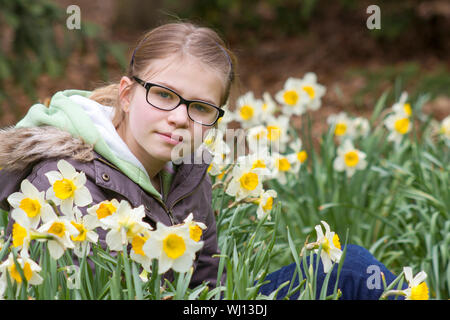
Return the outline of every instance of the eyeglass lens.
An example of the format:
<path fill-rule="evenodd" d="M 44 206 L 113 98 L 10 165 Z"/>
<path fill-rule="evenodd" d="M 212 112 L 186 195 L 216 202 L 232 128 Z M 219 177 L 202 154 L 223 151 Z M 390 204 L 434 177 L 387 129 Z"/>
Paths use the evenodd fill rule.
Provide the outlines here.
<path fill-rule="evenodd" d="M 153 86 L 148 90 L 147 99 L 149 103 L 158 108 L 163 109 L 170 110 L 176 107 L 180 103 L 180 98 L 174 93 L 164 88 L 156 86 Z M 211 124 L 215 122 L 219 113 L 217 109 L 207 104 L 199 102 L 192 102 L 188 107 L 188 114 L 191 119 L 197 122 L 204 124 Z"/>

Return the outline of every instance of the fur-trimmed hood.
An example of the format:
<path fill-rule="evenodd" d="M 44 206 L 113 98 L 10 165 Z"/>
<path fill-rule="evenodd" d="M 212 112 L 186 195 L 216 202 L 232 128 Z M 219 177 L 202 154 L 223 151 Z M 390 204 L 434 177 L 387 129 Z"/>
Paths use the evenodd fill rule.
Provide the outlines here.
<path fill-rule="evenodd" d="M 14 128 L 7 128 L 0 131 L 0 140 L 3 144 L 0 148 L 0 167 L 11 171 L 21 170 L 34 162 L 48 158 L 71 157 L 76 160 L 91 161 L 95 155 L 94 151 L 109 162 L 118 168 L 133 181 L 139 185 L 145 190 L 159 197 L 160 195 L 153 186 L 144 167 L 131 152 L 117 133 L 112 123 L 113 108 L 102 105 L 90 99 L 90 91 L 66 90 L 56 93 L 52 98 L 48 106 L 39 103 L 32 106 L 23 119 L 19 121 Z"/>
<path fill-rule="evenodd" d="M 46 159 L 70 157 L 76 160 L 85 162 L 94 160 L 93 146 L 78 138 L 74 138 L 69 132 L 50 126 L 44 126 L 42 127 L 32 127 L 28 128 L 12 127 L 0 129 L 0 168 L 5 168 L 10 171 L 20 171 L 24 170 L 35 163 Z"/>

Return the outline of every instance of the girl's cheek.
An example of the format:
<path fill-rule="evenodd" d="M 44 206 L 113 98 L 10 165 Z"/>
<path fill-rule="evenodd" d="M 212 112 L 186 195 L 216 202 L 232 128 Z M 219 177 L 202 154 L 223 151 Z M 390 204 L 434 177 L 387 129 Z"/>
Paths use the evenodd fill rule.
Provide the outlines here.
<path fill-rule="evenodd" d="M 131 111 L 132 115 L 131 119 L 134 120 L 129 124 L 139 126 L 142 130 L 147 131 L 157 119 L 156 115 L 149 107 L 138 104 L 134 106 L 134 110 Z"/>

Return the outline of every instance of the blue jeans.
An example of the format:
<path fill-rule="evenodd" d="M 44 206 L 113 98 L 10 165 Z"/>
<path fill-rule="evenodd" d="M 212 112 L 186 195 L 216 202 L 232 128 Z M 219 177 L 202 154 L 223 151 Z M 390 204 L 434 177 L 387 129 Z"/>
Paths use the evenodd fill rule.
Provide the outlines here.
<path fill-rule="evenodd" d="M 384 290 L 383 283 L 380 276 L 381 271 L 384 275 L 387 286 L 397 277 L 391 272 L 367 250 L 361 246 L 348 244 L 346 254 L 338 282 L 338 287 L 342 293 L 341 299 L 348 300 L 378 300 Z M 264 284 L 260 289 L 260 293 L 267 295 L 276 290 L 282 283 L 292 280 L 296 266 L 295 262 L 268 275 L 264 280 L 270 280 L 270 283 Z M 326 275 L 323 271 L 323 265 L 319 258 L 317 282 L 317 297 L 318 299 Z M 327 295 L 331 295 L 334 289 L 336 281 L 338 265 L 334 264 L 328 284 Z M 288 284 L 278 292 L 277 299 L 281 299 L 285 297 L 289 288 Z M 298 275 L 297 275 L 292 286 L 294 288 L 299 284 Z M 298 291 L 289 298 L 292 299 L 297 299 L 299 295 Z M 305 276 L 304 269 L 308 270 L 301 264 L 303 279 Z M 316 256 L 314 256 L 314 262 L 313 267 L 316 267 Z M 307 264 L 309 265 L 309 257 L 307 257 Z M 395 297 L 389 297 L 391 300 Z M 402 289 L 406 288 L 405 284 Z"/>

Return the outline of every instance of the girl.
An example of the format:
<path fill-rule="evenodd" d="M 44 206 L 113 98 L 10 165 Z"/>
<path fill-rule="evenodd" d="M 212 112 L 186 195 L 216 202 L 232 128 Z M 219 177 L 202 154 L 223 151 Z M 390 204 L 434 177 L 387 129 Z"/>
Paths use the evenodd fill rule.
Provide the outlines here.
<path fill-rule="evenodd" d="M 96 89 L 92 92 L 75 90 L 68 90 L 56 93 L 52 98 L 48 107 L 41 104 L 33 105 L 28 113 L 15 127 L 0 132 L 2 144 L 0 151 L 0 204 L 3 209 L 10 210 L 6 197 L 20 189 L 21 180 L 27 179 L 41 191 L 47 190 L 50 185 L 45 173 L 56 170 L 58 160 L 65 158 L 78 171 L 85 172 L 87 179 L 86 185 L 92 195 L 94 203 L 112 199 L 127 200 L 134 208 L 144 204 L 146 214 L 145 221 L 155 227 L 157 221 L 170 225 L 181 223 L 192 211 L 195 221 L 204 223 L 207 227 L 202 236 L 204 244 L 196 259 L 191 285 L 195 286 L 206 280 L 215 287 L 219 258 L 212 257 L 218 252 L 215 221 L 211 206 L 211 184 L 207 171 L 208 164 L 202 161 L 183 161 L 178 165 L 173 165 L 174 155 L 194 160 L 193 152 L 206 131 L 213 126 L 224 113 L 221 108 L 227 101 L 235 76 L 236 59 L 215 32 L 210 29 L 187 23 L 170 23 L 156 28 L 144 35 L 134 50 L 126 76 L 122 76 L 119 83 Z M 356 246 L 349 246 L 341 282 L 351 280 L 355 287 L 349 288 L 340 287 L 346 298 L 378 298 L 380 290 L 361 294 L 360 286 L 365 286 L 365 267 L 369 264 L 379 264 L 389 283 L 394 277 L 364 249 Z M 271 282 L 263 287 L 261 292 L 268 294 L 287 278 L 291 277 L 295 267 L 291 265 L 268 276 Z M 352 259 L 358 263 L 359 273 L 350 272 L 357 267 Z M 105 241 L 105 234 L 100 234 L 101 243 Z M 8 230 L 11 230 L 12 222 L 10 218 Z M 87 208 L 80 208 L 85 214 Z"/>

